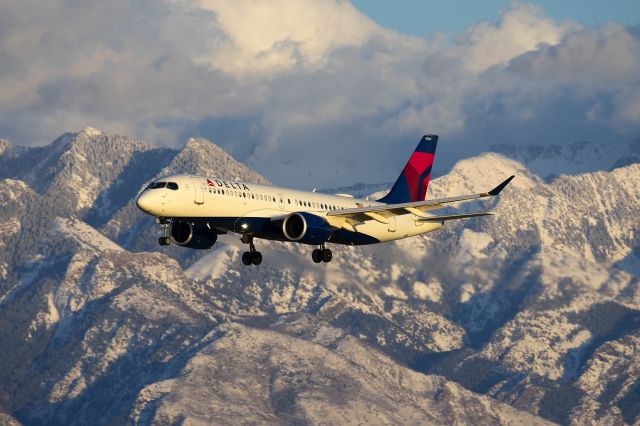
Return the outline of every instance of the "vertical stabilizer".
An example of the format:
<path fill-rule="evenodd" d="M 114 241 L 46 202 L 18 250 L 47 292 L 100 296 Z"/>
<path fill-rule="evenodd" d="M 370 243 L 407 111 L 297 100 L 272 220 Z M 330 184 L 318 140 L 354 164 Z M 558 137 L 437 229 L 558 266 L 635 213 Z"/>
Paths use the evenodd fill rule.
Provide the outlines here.
<path fill-rule="evenodd" d="M 438 135 L 425 135 L 421 140 L 389 193 L 378 201 L 389 204 L 393 204 L 420 201 L 425 199 L 427 188 L 429 181 L 437 143 L 438 139 Z"/>

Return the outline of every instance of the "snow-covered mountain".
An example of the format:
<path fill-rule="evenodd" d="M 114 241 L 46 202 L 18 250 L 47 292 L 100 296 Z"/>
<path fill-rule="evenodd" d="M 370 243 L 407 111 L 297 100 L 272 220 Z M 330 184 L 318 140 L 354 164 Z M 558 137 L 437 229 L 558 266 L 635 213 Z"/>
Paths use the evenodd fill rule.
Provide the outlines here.
<path fill-rule="evenodd" d="M 640 162 L 640 137 L 630 142 L 599 142 L 583 141 L 560 145 L 554 144 L 521 145 L 515 144 L 498 144 L 490 146 L 490 150 L 516 160 L 525 165 L 529 170 L 548 181 L 552 180 L 560 174 L 574 174 L 601 171 L 609 171 L 613 169 Z"/>
<path fill-rule="evenodd" d="M 599 167 L 588 173 L 574 174 L 575 165 L 560 155 L 554 158 L 555 179 L 535 171 L 531 161 L 520 162 L 492 152 L 458 162 L 448 174 L 431 181 L 429 197 L 484 191 L 511 174 L 518 176 L 499 198 L 482 206 L 497 211 L 497 216 L 450 223 L 437 233 L 370 247 L 334 247 L 334 262 L 318 265 L 310 261 L 310 248 L 285 243 L 257 241 L 265 260 L 259 268 L 244 268 L 238 258 L 244 248 L 235 235 L 222 236 L 212 250 L 204 252 L 157 246 L 158 225 L 137 210 L 133 198 L 147 180 L 174 171 L 268 182 L 205 139 L 190 139 L 181 150 L 158 149 L 144 143 L 90 129 L 67 134 L 45 147 L 23 148 L 0 142 L 0 332 L 0 420 L 27 424 L 304 423 L 435 423 L 526 424 L 556 422 L 567 424 L 639 422 L 640 418 L 640 223 L 640 164 L 631 157 L 622 167 Z M 381 186 L 362 187 L 361 191 L 379 191 Z"/>

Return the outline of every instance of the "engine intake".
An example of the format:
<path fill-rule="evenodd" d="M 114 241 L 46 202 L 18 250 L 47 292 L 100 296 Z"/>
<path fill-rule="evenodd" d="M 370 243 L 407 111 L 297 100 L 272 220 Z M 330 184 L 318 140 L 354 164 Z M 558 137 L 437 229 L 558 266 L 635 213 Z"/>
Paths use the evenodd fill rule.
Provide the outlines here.
<path fill-rule="evenodd" d="M 284 220 L 282 226 L 282 230 L 286 238 L 292 241 L 313 245 L 322 244 L 330 239 L 332 232 L 331 226 L 321 217 L 305 212 L 295 212 L 287 216 Z"/>
<path fill-rule="evenodd" d="M 185 247 L 196 249 L 210 249 L 217 240 L 217 234 L 214 228 L 209 225 L 209 223 L 195 223 L 180 221 L 172 223 L 170 233 L 172 241 L 176 244 Z"/>

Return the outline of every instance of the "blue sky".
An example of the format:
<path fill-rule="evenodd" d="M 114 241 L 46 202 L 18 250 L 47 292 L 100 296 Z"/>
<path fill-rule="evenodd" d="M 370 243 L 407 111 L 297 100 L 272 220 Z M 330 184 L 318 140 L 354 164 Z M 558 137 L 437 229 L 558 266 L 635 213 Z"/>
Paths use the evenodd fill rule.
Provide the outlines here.
<path fill-rule="evenodd" d="M 439 0 L 353 0 L 354 5 L 380 25 L 406 33 L 419 36 L 428 36 L 438 32 L 453 34 L 459 33 L 472 24 L 485 20 L 496 22 L 498 15 L 498 11 L 508 9 L 514 2 L 507 0 L 457 0 L 453 1 Z M 625 25 L 633 25 L 640 24 L 640 0 L 634 0 L 549 0 L 529 2 L 538 5 L 551 17 L 557 20 L 573 20 L 586 26 L 593 27 L 600 26 L 610 22 L 616 22 Z"/>

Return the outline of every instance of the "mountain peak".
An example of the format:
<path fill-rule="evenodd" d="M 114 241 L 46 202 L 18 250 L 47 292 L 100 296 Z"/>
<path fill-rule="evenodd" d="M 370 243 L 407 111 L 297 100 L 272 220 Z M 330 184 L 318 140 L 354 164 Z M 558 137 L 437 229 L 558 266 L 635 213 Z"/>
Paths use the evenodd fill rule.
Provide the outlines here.
<path fill-rule="evenodd" d="M 528 189 L 543 181 L 538 176 L 530 172 L 522 163 L 493 152 L 489 152 L 458 161 L 447 175 L 434 179 L 428 190 L 437 197 L 459 194 L 481 192 L 488 191 L 511 175 L 517 176 L 509 187 L 518 187 L 522 189 Z"/>
<path fill-rule="evenodd" d="M 629 142 L 580 141 L 561 145 L 553 144 L 549 145 L 535 144 L 530 145 L 508 144 L 498 144 L 490 146 L 490 150 L 521 162 L 527 169 L 541 177 L 548 183 L 561 174 L 576 174 L 599 171 L 609 171 L 613 169 L 635 163 L 640 162 L 640 140 L 636 139 Z"/>
<path fill-rule="evenodd" d="M 205 138 L 199 137 L 195 138 L 189 138 L 177 156 L 186 156 L 213 157 L 213 156 L 222 158 L 225 160 L 237 161 L 222 148 L 213 142 Z"/>
<path fill-rule="evenodd" d="M 83 134 L 89 136 L 98 136 L 103 134 L 103 132 L 95 128 L 88 126 L 77 133 L 79 134 Z"/>
<path fill-rule="evenodd" d="M 205 138 L 199 137 L 192 138 L 194 137 L 190 138 L 189 138 L 185 144 L 185 148 L 207 147 L 209 147 L 212 145 L 219 148 L 215 143 Z"/>
<path fill-rule="evenodd" d="M 251 182 L 264 184 L 268 183 L 267 179 L 256 173 L 234 158 L 216 144 L 204 138 L 190 138 L 169 166 L 162 171 L 161 174 L 182 173 L 204 175 L 230 179 L 238 178 Z"/>

